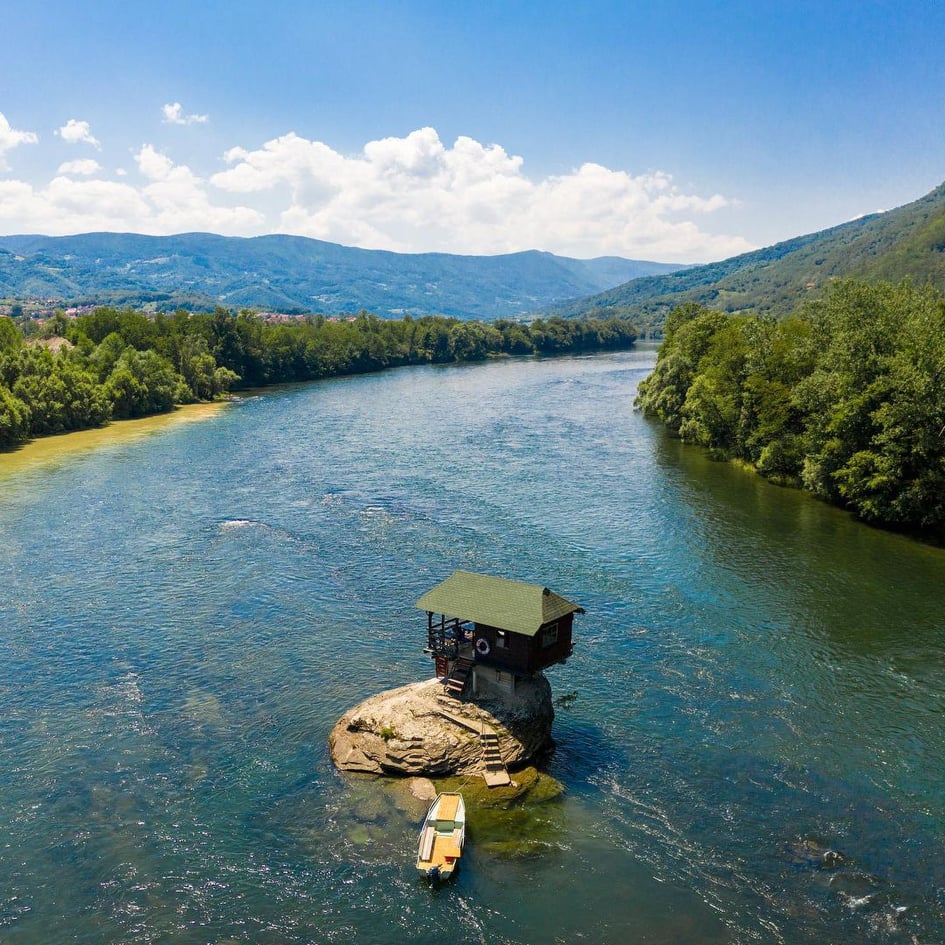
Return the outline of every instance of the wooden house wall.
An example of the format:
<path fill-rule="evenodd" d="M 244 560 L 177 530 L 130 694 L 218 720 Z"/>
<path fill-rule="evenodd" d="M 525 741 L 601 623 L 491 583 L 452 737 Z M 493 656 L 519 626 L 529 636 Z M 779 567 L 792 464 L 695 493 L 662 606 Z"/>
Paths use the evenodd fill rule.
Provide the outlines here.
<path fill-rule="evenodd" d="M 539 663 L 535 669 L 547 666 L 565 659 L 571 654 L 572 644 L 573 613 L 559 618 L 556 622 L 558 626 L 557 642 L 548 647 L 541 647 L 542 630 L 533 639 L 534 646 L 533 653 Z"/>
<path fill-rule="evenodd" d="M 490 650 L 486 656 L 476 651 L 476 661 L 501 668 L 525 673 L 530 671 L 529 666 L 531 651 L 531 639 L 521 634 L 506 632 L 507 647 L 498 646 L 499 628 L 479 624 L 475 624 L 474 641 L 484 639 L 488 642 Z"/>
<path fill-rule="evenodd" d="M 524 673 L 531 673 L 560 661 L 571 654 L 573 614 L 569 614 L 557 620 L 558 632 L 556 643 L 549 647 L 542 647 L 542 630 L 532 637 L 506 631 L 507 648 L 498 646 L 499 628 L 479 624 L 475 625 L 474 640 L 485 638 L 489 644 L 489 653 L 485 656 L 476 651 L 476 661 L 503 669 Z"/>

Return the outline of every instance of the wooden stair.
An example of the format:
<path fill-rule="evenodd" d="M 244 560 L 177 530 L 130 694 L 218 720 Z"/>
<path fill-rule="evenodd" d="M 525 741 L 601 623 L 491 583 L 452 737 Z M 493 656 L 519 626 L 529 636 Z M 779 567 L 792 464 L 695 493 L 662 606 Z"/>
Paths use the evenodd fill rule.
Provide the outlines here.
<path fill-rule="evenodd" d="M 451 673 L 445 682 L 445 689 L 447 694 L 456 699 L 460 699 L 464 690 L 469 673 L 473 665 L 473 661 L 464 657 L 460 657 L 455 662 Z"/>
<path fill-rule="evenodd" d="M 479 735 L 483 753 L 484 767 L 483 776 L 488 787 L 504 786 L 511 783 L 511 779 L 499 749 L 499 740 L 494 731 L 483 732 Z"/>

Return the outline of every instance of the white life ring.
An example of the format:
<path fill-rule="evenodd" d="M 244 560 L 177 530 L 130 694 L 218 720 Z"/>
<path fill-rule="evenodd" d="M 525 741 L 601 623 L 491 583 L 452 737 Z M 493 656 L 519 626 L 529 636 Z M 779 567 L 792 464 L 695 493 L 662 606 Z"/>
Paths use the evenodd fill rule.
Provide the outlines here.
<path fill-rule="evenodd" d="M 489 654 L 490 650 L 490 646 L 488 640 L 484 638 L 480 638 L 476 640 L 475 648 L 478 654 L 485 656 Z"/>

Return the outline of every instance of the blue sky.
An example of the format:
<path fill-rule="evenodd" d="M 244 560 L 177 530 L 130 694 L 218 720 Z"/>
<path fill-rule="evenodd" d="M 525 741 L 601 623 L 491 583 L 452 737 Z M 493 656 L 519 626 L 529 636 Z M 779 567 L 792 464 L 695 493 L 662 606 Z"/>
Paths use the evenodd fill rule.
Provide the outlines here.
<path fill-rule="evenodd" d="M 897 2 L 538 3 L 310 2 L 56 2 L 8 4 L 3 16 L 3 62 L 0 72 L 0 232 L 76 232 L 105 229 L 161 233 L 202 230 L 241 235 L 289 231 L 353 245 L 400 250 L 486 253 L 535 248 L 584 257 L 606 254 L 679 261 L 716 259 L 913 200 L 945 180 L 945 5 L 934 0 Z"/>

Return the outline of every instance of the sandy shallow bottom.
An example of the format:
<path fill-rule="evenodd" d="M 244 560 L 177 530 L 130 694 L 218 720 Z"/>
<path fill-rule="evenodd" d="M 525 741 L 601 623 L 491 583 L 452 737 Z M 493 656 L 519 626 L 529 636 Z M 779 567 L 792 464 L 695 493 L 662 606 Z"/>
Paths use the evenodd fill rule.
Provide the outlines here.
<path fill-rule="evenodd" d="M 227 402 L 215 402 L 181 406 L 172 412 L 139 419 L 115 421 L 104 427 L 39 438 L 29 442 L 10 452 L 0 452 L 0 478 L 21 473 L 26 470 L 54 462 L 106 446 L 122 443 L 159 433 L 174 425 L 204 420 L 216 415 L 227 406 Z"/>

